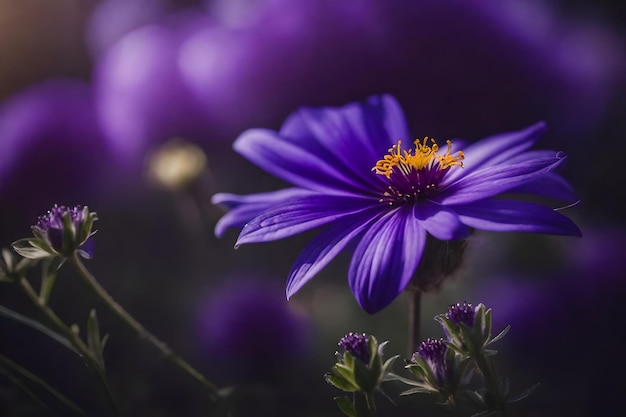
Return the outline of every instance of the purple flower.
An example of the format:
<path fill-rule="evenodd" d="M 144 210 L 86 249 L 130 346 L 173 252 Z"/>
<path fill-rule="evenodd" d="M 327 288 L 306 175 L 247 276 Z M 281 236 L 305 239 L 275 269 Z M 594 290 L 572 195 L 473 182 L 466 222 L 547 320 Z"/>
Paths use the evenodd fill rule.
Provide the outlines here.
<path fill-rule="evenodd" d="M 326 0 L 219 1 L 207 0 L 212 15 L 219 24 L 199 30 L 187 39 L 177 60 L 185 79 L 212 116 L 237 126 L 277 120 L 281 114 L 302 104 L 341 103 L 379 91 L 389 92 L 401 99 L 420 127 L 448 134 L 458 131 L 480 135 L 488 125 L 496 132 L 532 120 L 547 120 L 556 136 L 572 140 L 573 135 L 582 140 L 601 119 L 624 69 L 621 39 L 599 26 L 584 22 L 573 23 L 538 2 L 461 2 L 450 0 L 375 1 L 341 2 Z"/>
<path fill-rule="evenodd" d="M 428 235 L 443 241 L 464 239 L 473 228 L 491 231 L 513 231 L 580 236 L 580 230 L 571 220 L 551 208 L 535 203 L 499 197 L 508 192 L 575 200 L 572 188 L 553 171 L 567 159 L 561 151 L 529 150 L 545 130 L 545 124 L 538 123 L 520 131 L 500 134 L 466 146 L 461 146 L 461 141 L 448 142 L 441 147 L 433 140 L 416 140 L 414 150 L 406 145 L 410 136 L 402 110 L 394 98 L 386 95 L 370 97 L 366 102 L 349 104 L 338 108 L 303 108 L 290 116 L 278 132 L 266 129 L 251 129 L 241 134 L 234 144 L 234 149 L 255 164 L 295 186 L 280 191 L 243 196 L 221 193 L 214 196 L 212 202 L 226 204 L 232 210 L 216 224 L 216 235 L 222 235 L 228 226 L 243 227 L 235 246 L 280 239 L 325 226 L 297 258 L 288 278 L 286 294 L 289 298 L 352 242 L 356 244 L 348 273 L 350 287 L 362 308 L 369 313 L 375 313 L 393 301 L 410 282 L 420 263 Z"/>
<path fill-rule="evenodd" d="M 368 365 L 370 359 L 369 338 L 368 334 L 362 333 L 360 334 L 351 332 L 342 337 L 338 344 L 342 348 L 347 352 L 348 352 Z"/>
<path fill-rule="evenodd" d="M 122 37 L 100 56 L 94 68 L 94 85 L 98 114 L 105 136 L 119 155 L 140 167 L 147 150 L 154 146 L 176 137 L 198 140 L 211 137 L 210 124 L 204 111 L 182 80 L 177 57 L 182 40 L 197 26 L 203 27 L 206 23 L 202 14 L 172 14 L 156 23 L 139 27 Z"/>
<path fill-rule="evenodd" d="M 112 175 L 116 170 L 115 161 L 101 134 L 93 103 L 93 93 L 89 85 L 80 81 L 68 79 L 56 79 L 42 82 L 26 89 L 5 100 L 0 108 L 0 187 L 3 202 L 2 217 L 12 221 L 2 224 L 3 231 L 14 227 L 21 231 L 38 215 L 58 201 L 79 201 L 91 203 L 112 183 Z"/>
<path fill-rule="evenodd" d="M 457 324 L 463 323 L 469 327 L 473 326 L 474 319 L 476 312 L 476 308 L 469 304 L 465 302 L 462 304 L 458 303 L 451 306 L 446 314 L 447 318 L 454 323 Z"/>
<path fill-rule="evenodd" d="M 231 378 L 236 375 L 254 379 L 262 379 L 280 375 L 308 356 L 311 347 L 312 327 L 305 316 L 292 308 L 276 290 L 276 285 L 266 279 L 250 278 L 238 278 L 230 280 L 216 288 L 202 304 L 198 312 L 197 326 L 199 339 L 209 357 L 209 361 Z"/>
<path fill-rule="evenodd" d="M 416 355 L 424 359 L 432 371 L 439 386 L 443 386 L 446 381 L 446 374 L 447 370 L 446 359 L 446 355 L 448 347 L 442 339 L 433 339 L 429 338 L 421 343 L 417 350 L 413 355 L 412 361 L 416 362 L 414 358 Z"/>

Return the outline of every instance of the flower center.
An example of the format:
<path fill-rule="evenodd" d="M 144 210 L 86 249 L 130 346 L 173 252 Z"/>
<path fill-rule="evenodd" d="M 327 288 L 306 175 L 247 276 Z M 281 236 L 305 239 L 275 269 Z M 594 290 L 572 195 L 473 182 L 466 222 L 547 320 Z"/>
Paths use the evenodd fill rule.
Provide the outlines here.
<path fill-rule="evenodd" d="M 402 141 L 400 140 L 388 150 L 388 154 L 378 161 L 372 169 L 376 174 L 384 176 L 388 181 L 388 186 L 380 201 L 392 205 L 400 203 L 411 202 L 431 196 L 437 191 L 438 185 L 449 169 L 454 166 L 463 166 L 464 153 L 460 151 L 451 154 L 452 141 L 448 140 L 446 154 L 438 154 L 439 148 L 435 140 L 425 137 L 422 142 L 418 139 L 414 140 L 415 150 L 401 150 Z"/>

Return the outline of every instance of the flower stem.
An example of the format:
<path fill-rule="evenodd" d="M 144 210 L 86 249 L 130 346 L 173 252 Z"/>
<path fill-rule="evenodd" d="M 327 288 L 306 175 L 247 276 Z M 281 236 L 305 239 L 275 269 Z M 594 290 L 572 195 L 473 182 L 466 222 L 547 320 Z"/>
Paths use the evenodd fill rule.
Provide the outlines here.
<path fill-rule="evenodd" d="M 96 293 L 109 309 L 141 338 L 146 340 L 162 353 L 164 357 L 170 361 L 202 386 L 208 392 L 210 400 L 216 403 L 221 402 L 223 398 L 218 391 L 218 388 L 187 362 L 179 356 L 163 342 L 149 332 L 120 305 L 115 301 L 97 281 L 93 275 L 89 272 L 79 258 L 78 254 L 74 253 L 69 259 L 71 264 L 86 284 Z"/>
<path fill-rule="evenodd" d="M 360 391 L 354 393 L 354 403 L 357 417 L 376 417 L 377 415 L 373 394 Z"/>
<path fill-rule="evenodd" d="M 481 352 L 473 357 L 477 366 L 485 379 L 486 391 L 486 401 L 491 408 L 499 413 L 502 417 L 506 417 L 507 414 L 506 409 L 506 402 L 501 393 L 499 379 L 490 357 L 489 358 Z"/>
<path fill-rule="evenodd" d="M 408 358 L 417 350 L 419 346 L 421 310 L 421 296 L 422 292 L 417 287 L 408 291 L 409 299 L 409 327 L 408 332 L 409 336 L 408 343 Z"/>
<path fill-rule="evenodd" d="M 107 399 L 116 415 L 120 415 L 111 391 L 109 387 L 105 373 L 96 360 L 94 360 L 89 348 L 78 335 L 78 334 L 65 324 L 61 318 L 39 297 L 37 293 L 23 275 L 18 281 L 18 284 L 37 308 L 41 311 L 48 320 L 54 324 L 57 329 L 71 344 L 82 359 L 86 362 L 88 366 L 98 377 L 98 379 L 102 385 L 107 396 Z"/>

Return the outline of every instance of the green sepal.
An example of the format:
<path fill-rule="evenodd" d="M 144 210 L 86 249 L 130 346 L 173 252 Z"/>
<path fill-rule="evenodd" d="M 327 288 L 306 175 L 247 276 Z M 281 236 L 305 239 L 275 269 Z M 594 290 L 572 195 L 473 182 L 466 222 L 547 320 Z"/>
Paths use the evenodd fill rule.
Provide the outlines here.
<path fill-rule="evenodd" d="M 485 320 L 483 333 L 484 337 L 484 344 L 485 344 L 491 339 L 492 325 L 492 311 L 491 309 L 487 309 L 485 313 L 484 320 Z M 479 304 L 479 309 L 483 309 L 485 308 L 483 304 Z"/>
<path fill-rule="evenodd" d="M 435 316 L 436 321 L 438 321 L 444 328 L 444 329 L 449 336 L 453 344 L 459 348 L 459 353 L 463 353 L 463 337 L 461 333 L 460 326 L 453 322 L 443 314 Z M 464 353 L 467 354 L 467 352 Z"/>
<path fill-rule="evenodd" d="M 63 228 L 62 239 L 62 253 L 68 257 L 78 246 L 76 229 L 69 212 L 65 212 L 62 217 Z"/>
<path fill-rule="evenodd" d="M 353 370 L 354 374 L 354 378 L 361 391 L 368 393 L 372 393 L 376 389 L 380 375 L 380 364 L 377 370 L 371 369 L 368 365 L 358 359 L 354 361 L 354 366 Z"/>
<path fill-rule="evenodd" d="M 83 244 L 88 238 L 92 236 L 96 231 L 92 232 L 92 229 L 94 221 L 98 220 L 96 212 L 89 212 L 88 207 L 84 206 L 82 214 L 83 222 L 80 229 L 77 232 L 77 240 L 79 245 Z"/>
<path fill-rule="evenodd" d="M 359 387 L 347 380 L 341 376 L 332 372 L 328 372 L 324 375 L 326 382 L 336 387 L 337 388 L 347 392 L 355 392 L 359 390 Z"/>
<path fill-rule="evenodd" d="M 500 333 L 490 340 L 488 344 L 494 343 L 495 342 L 503 338 L 509 331 L 511 327 L 510 325 L 507 325 Z"/>
<path fill-rule="evenodd" d="M 32 259 L 39 259 L 50 256 L 56 253 L 51 247 L 42 241 L 32 238 L 24 238 L 16 241 L 11 244 L 16 253 L 25 258 Z"/>
<path fill-rule="evenodd" d="M 340 410 L 347 416 L 350 417 L 357 417 L 356 410 L 354 405 L 352 401 L 347 397 L 334 397 L 335 401 Z"/>

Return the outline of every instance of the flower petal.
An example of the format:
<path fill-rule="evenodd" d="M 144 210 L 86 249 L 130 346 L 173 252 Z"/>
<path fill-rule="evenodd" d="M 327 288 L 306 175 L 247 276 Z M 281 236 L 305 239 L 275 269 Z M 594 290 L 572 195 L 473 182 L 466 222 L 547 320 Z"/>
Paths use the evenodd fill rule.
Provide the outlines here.
<path fill-rule="evenodd" d="M 369 97 L 366 102 L 349 104 L 339 108 L 330 107 L 318 108 L 302 108 L 294 116 L 281 130 L 281 134 L 285 134 L 290 137 L 294 136 L 296 126 L 305 127 L 316 143 L 318 143 L 331 155 L 337 158 L 340 166 L 345 168 L 362 180 L 367 180 L 371 176 L 363 176 L 364 172 L 369 172 L 377 160 L 399 139 L 409 137 L 409 132 L 403 112 L 396 100 L 391 95 Z"/>
<path fill-rule="evenodd" d="M 362 211 L 372 206 L 372 200 L 360 198 L 332 195 L 317 194 L 292 198 L 288 202 L 271 208 L 265 211 L 244 226 L 236 243 L 235 247 L 248 243 L 272 241 L 301 233 L 339 219 L 348 215 Z"/>
<path fill-rule="evenodd" d="M 559 175 L 553 172 L 551 172 L 538 179 L 509 190 L 510 193 L 515 193 L 530 194 L 549 197 L 564 201 L 573 202 L 578 200 L 577 194 L 569 183 Z"/>
<path fill-rule="evenodd" d="M 459 206 L 454 208 L 463 223 L 473 228 L 490 231 L 505 232 L 529 232 L 562 235 L 581 236 L 581 231 L 570 219 L 554 210 L 544 206 L 527 202 L 508 200 L 489 199 L 484 201 L 476 202 L 466 206 Z"/>
<path fill-rule="evenodd" d="M 426 201 L 419 204 L 415 204 L 413 214 L 420 222 L 422 227 L 429 233 L 437 239 L 446 241 L 462 239 L 468 235 L 469 229 L 460 220 L 457 214 L 453 211 L 437 204 Z"/>
<path fill-rule="evenodd" d="M 426 233 L 414 219 L 411 207 L 404 206 L 387 213 L 368 228 L 356 249 L 349 268 L 349 280 L 350 286 L 359 304 L 366 312 L 373 314 L 390 304 L 405 288 L 410 281 L 420 261 L 426 241 Z"/>
<path fill-rule="evenodd" d="M 509 165 L 491 166 L 475 171 L 468 175 L 461 178 L 446 188 L 433 200 L 440 204 L 451 205 L 464 204 L 494 196 L 508 191 L 513 188 L 518 187 L 541 178 L 561 164 L 566 158 L 561 152 L 549 158 L 535 159 Z"/>
<path fill-rule="evenodd" d="M 297 258 L 288 276 L 286 292 L 288 300 L 293 295 L 314 276 L 320 271 L 345 248 L 348 243 L 372 222 L 380 211 L 367 210 L 341 219 L 333 223 L 319 233 L 306 247 Z"/>
<path fill-rule="evenodd" d="M 501 163 L 522 152 L 529 148 L 543 135 L 547 128 L 545 122 L 539 122 L 519 131 L 503 133 L 491 136 L 476 142 L 463 149 L 465 157 L 463 161 L 463 169 L 451 171 L 445 179 L 444 184 L 449 184 L 461 176 L 465 176 L 479 169 Z"/>
<path fill-rule="evenodd" d="M 223 204 L 230 209 L 217 223 L 215 227 L 215 236 L 222 237 L 228 227 L 242 228 L 247 222 L 273 206 L 280 205 L 296 197 L 315 194 L 314 192 L 298 188 L 289 188 L 277 191 L 247 195 L 239 195 L 227 193 L 219 193 L 212 196 L 211 201 L 214 204 Z"/>
<path fill-rule="evenodd" d="M 350 179 L 343 173 L 330 161 L 322 155 L 314 153 L 304 148 L 297 143 L 285 139 L 276 132 L 266 129 L 249 129 L 242 133 L 236 140 L 233 146 L 236 151 L 259 167 L 281 179 L 298 186 L 322 192 L 337 192 L 342 189 L 351 191 L 358 190 L 363 191 L 363 185 Z"/>

